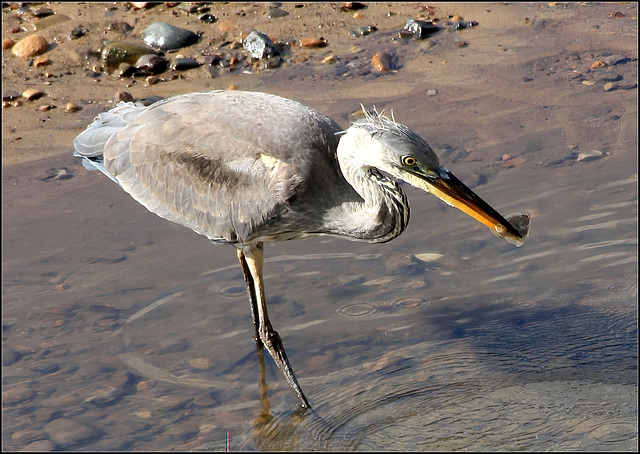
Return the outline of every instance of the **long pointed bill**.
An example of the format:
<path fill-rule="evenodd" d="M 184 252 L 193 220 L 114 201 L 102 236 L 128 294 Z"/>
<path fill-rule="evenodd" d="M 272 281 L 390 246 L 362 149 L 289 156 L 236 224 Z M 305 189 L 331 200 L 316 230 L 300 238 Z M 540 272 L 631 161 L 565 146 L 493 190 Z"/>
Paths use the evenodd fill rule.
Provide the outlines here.
<path fill-rule="evenodd" d="M 448 204 L 457 208 L 482 223 L 488 226 L 495 235 L 519 246 L 523 244 L 528 233 L 529 221 L 529 216 L 525 214 L 517 215 L 510 217 L 510 221 L 507 220 L 465 185 L 444 167 L 438 167 L 439 177 L 428 177 L 421 181 L 427 190 Z"/>

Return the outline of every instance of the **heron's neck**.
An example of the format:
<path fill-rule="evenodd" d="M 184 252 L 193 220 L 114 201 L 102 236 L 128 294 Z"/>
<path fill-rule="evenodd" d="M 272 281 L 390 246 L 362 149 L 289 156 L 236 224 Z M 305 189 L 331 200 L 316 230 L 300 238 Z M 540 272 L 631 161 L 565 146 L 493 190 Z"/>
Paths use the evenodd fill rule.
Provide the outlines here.
<path fill-rule="evenodd" d="M 329 214 L 330 222 L 333 222 L 338 234 L 343 234 L 359 240 L 374 242 L 386 242 L 400 235 L 407 225 L 409 218 L 409 207 L 405 194 L 397 184 L 382 174 L 377 168 L 367 164 L 366 159 L 368 136 L 350 128 L 349 132 L 341 137 L 337 151 L 337 156 L 344 178 L 360 196 L 362 200 L 356 201 L 345 201 Z"/>

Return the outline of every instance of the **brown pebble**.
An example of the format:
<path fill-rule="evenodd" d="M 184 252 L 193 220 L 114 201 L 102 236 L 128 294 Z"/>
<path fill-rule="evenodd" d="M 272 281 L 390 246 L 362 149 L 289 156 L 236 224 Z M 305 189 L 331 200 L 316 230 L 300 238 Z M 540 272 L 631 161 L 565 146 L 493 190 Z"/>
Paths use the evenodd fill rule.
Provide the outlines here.
<path fill-rule="evenodd" d="M 137 10 L 143 9 L 147 9 L 150 6 L 151 2 L 132 2 L 131 5 L 134 11 Z"/>
<path fill-rule="evenodd" d="M 42 56 L 37 58 L 36 58 L 33 63 L 36 68 L 43 66 L 46 66 L 51 64 L 51 60 L 49 58 Z"/>
<path fill-rule="evenodd" d="M 51 110 L 52 109 L 56 106 L 47 104 L 48 105 L 43 105 L 39 107 L 39 110 L 44 112 L 45 111 Z"/>
<path fill-rule="evenodd" d="M 3 403 L 8 404 L 16 404 L 20 402 L 32 400 L 35 396 L 35 392 L 30 388 L 26 386 L 22 385 L 17 385 L 3 391 L 2 396 Z"/>
<path fill-rule="evenodd" d="M 606 65 L 607 64 L 600 60 L 598 60 L 591 64 L 591 69 L 593 69 L 602 68 L 606 66 Z"/>
<path fill-rule="evenodd" d="M 327 55 L 322 61 L 323 64 L 333 64 L 337 62 L 337 60 L 335 56 L 333 55 Z"/>
<path fill-rule="evenodd" d="M 21 104 L 23 104 L 21 100 L 14 100 L 12 103 L 12 105 L 15 107 L 19 107 L 23 105 Z"/>
<path fill-rule="evenodd" d="M 134 100 L 133 95 L 132 97 L 131 93 L 124 91 L 126 92 L 117 92 L 116 95 L 116 102 L 133 102 Z"/>
<path fill-rule="evenodd" d="M 503 162 L 503 167 L 506 168 L 512 168 L 516 166 L 520 165 L 526 162 L 527 162 L 527 158 L 521 156 L 519 157 L 515 157 L 511 158 L 506 161 Z"/>
<path fill-rule="evenodd" d="M 14 46 L 15 42 L 15 41 L 9 38 L 7 38 L 2 40 L 2 50 L 6 50 Z"/>
<path fill-rule="evenodd" d="M 65 104 L 65 111 L 68 112 L 75 112 L 79 110 L 80 108 L 80 107 L 73 103 L 69 102 Z"/>
<path fill-rule="evenodd" d="M 35 88 L 31 88 L 26 90 L 22 93 L 22 97 L 29 101 L 34 100 L 41 98 L 44 94 L 41 90 Z"/>
<path fill-rule="evenodd" d="M 30 452 L 48 452 L 54 450 L 55 446 L 51 441 L 47 440 L 39 440 L 32 442 L 22 448 L 21 451 Z"/>
<path fill-rule="evenodd" d="M 371 62 L 374 68 L 381 72 L 388 71 L 391 67 L 391 57 L 388 53 L 384 52 L 378 52 L 372 56 Z"/>
<path fill-rule="evenodd" d="M 137 391 L 144 391 L 152 389 L 156 384 L 154 381 L 150 380 L 144 380 L 136 384 L 136 387 Z"/>
<path fill-rule="evenodd" d="M 317 48 L 324 47 L 328 44 L 327 43 L 326 39 L 322 38 L 313 38 L 305 37 L 307 38 L 302 38 L 300 41 L 300 46 L 303 47 Z"/>
<path fill-rule="evenodd" d="M 160 78 L 156 76 L 148 76 L 145 80 L 145 85 L 148 86 L 154 85 L 158 83 L 160 80 Z"/>
<path fill-rule="evenodd" d="M 357 19 L 361 19 L 363 17 L 361 13 L 357 12 L 355 14 L 354 12 L 353 18 L 357 20 Z"/>
<path fill-rule="evenodd" d="M 227 90 L 238 90 L 239 87 L 236 85 L 232 84 L 227 87 Z"/>
<path fill-rule="evenodd" d="M 26 58 L 40 55 L 46 52 L 48 48 L 48 41 L 43 37 L 39 35 L 32 35 L 22 39 L 15 44 L 12 49 L 12 53 L 18 57 L 22 58 Z"/>
<path fill-rule="evenodd" d="M 11 102 L 7 101 L 3 101 L 2 108 L 7 108 L 11 106 Z"/>

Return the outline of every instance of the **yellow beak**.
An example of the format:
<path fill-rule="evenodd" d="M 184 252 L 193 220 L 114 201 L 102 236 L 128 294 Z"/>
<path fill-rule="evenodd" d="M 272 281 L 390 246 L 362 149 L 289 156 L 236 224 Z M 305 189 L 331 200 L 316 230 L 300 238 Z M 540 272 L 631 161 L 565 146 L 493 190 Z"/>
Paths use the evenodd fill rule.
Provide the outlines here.
<path fill-rule="evenodd" d="M 483 224 L 487 225 L 496 236 L 503 238 L 519 246 L 523 243 L 528 233 L 529 215 L 515 215 L 512 220 L 518 227 L 513 225 L 465 185 L 444 167 L 437 167 L 438 174 L 412 173 L 418 181 L 408 181 L 433 194 L 445 202 L 459 209 Z"/>

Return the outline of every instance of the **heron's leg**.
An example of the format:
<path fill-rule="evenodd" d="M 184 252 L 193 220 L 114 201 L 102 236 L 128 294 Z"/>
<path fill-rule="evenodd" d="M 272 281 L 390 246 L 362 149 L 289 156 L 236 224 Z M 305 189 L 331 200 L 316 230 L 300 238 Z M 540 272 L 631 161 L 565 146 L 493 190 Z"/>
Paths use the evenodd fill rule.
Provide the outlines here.
<path fill-rule="evenodd" d="M 257 335 L 266 349 L 267 349 L 282 372 L 297 398 L 301 407 L 310 408 L 309 403 L 301 389 L 286 355 L 284 347 L 279 335 L 273 328 L 268 317 L 262 276 L 263 260 L 263 243 L 253 244 L 238 249 L 238 255 L 243 271 L 251 299 L 252 309 Z M 249 271 L 248 276 L 245 270 L 245 266 Z"/>
<path fill-rule="evenodd" d="M 260 379 L 259 383 L 260 393 L 260 398 L 263 408 L 262 412 L 259 416 L 260 420 L 268 421 L 271 417 L 269 412 L 270 404 L 267 397 L 268 387 L 266 380 L 266 371 L 264 357 L 264 346 L 259 335 L 259 319 L 256 298 L 255 288 L 251 273 L 243 253 L 241 249 L 237 249 L 238 258 L 241 265 L 245 282 L 249 296 L 255 331 L 256 350 L 258 358 L 258 363 L 260 371 Z"/>
<path fill-rule="evenodd" d="M 258 346 L 262 348 L 262 343 L 260 339 L 259 330 L 259 319 L 257 302 L 255 284 L 242 249 L 238 248 L 237 251 L 239 262 L 240 262 L 251 305 L 251 312 L 255 330 L 255 334 L 254 339 L 258 342 Z"/>

